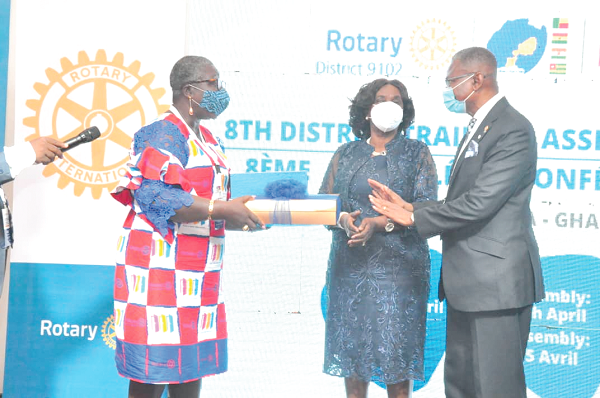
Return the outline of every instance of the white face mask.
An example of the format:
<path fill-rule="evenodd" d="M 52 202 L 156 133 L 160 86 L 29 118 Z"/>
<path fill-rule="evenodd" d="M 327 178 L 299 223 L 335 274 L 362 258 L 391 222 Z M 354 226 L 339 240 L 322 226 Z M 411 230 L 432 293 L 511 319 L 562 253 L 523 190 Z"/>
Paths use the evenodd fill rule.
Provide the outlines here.
<path fill-rule="evenodd" d="M 403 110 L 401 106 L 391 101 L 386 101 L 374 105 L 371 110 L 371 120 L 376 127 L 383 132 L 388 132 L 397 128 L 403 120 Z"/>

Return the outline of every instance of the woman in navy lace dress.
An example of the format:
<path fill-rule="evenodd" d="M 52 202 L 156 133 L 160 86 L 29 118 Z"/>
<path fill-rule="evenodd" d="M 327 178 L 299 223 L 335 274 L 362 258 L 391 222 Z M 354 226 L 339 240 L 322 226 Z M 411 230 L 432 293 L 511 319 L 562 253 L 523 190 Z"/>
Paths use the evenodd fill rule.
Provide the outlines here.
<path fill-rule="evenodd" d="M 179 60 L 172 69 L 170 81 L 173 92 L 173 106 L 155 121 L 141 128 L 134 136 L 126 174 L 112 195 L 120 202 L 131 207 L 118 241 L 115 273 L 114 308 L 116 343 L 115 360 L 119 374 L 129 379 L 129 398 L 159 398 L 167 384 L 170 398 L 199 397 L 202 377 L 227 371 L 227 325 L 221 285 L 221 276 L 226 229 L 252 230 L 260 226 L 259 220 L 244 204 L 251 196 L 230 199 L 229 169 L 222 145 L 207 129 L 200 125 L 201 120 L 215 118 L 227 107 L 230 99 L 213 64 L 206 57 L 186 56 Z"/>
<path fill-rule="evenodd" d="M 348 397 L 365 397 L 369 381 L 376 381 L 386 384 L 389 397 L 407 397 L 411 380 L 423 380 L 425 326 L 430 274 L 430 260 L 428 244 L 414 230 L 398 226 L 372 209 L 368 198 L 371 193 L 368 178 L 385 184 L 403 197 L 416 201 L 436 200 L 438 180 L 434 162 L 427 146 L 422 142 L 406 138 L 406 130 L 414 121 L 414 106 L 405 86 L 397 80 L 378 79 L 361 87 L 350 106 L 350 123 L 353 133 L 359 140 L 343 144 L 332 157 L 319 193 L 339 194 L 342 201 L 342 211 L 337 228 L 332 228 L 332 241 L 327 274 L 327 304 L 324 373 L 345 378 L 346 393 Z"/>

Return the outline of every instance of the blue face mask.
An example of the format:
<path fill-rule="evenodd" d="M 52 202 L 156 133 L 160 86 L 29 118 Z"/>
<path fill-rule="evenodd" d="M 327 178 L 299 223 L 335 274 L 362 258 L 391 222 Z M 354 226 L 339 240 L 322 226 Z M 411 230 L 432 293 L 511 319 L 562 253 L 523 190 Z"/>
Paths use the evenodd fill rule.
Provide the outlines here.
<path fill-rule="evenodd" d="M 224 88 L 214 91 L 204 90 L 191 85 L 189 86 L 193 88 L 204 92 L 203 98 L 200 103 L 192 99 L 191 100 L 199 106 L 216 115 L 217 116 L 219 115 L 227 108 L 230 101 L 230 98 L 227 92 Z"/>
<path fill-rule="evenodd" d="M 456 113 L 467 113 L 466 102 L 475 91 L 474 91 L 463 101 L 457 100 L 454 93 L 454 89 L 458 87 L 475 75 L 473 74 L 462 81 L 454 87 L 450 87 L 443 91 L 444 104 L 449 111 Z"/>

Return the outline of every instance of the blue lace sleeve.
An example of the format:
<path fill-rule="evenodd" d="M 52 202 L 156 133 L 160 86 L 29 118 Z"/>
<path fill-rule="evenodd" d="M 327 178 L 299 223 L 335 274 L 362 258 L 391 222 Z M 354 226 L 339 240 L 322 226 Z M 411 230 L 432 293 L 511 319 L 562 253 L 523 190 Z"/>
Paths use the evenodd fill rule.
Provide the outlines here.
<path fill-rule="evenodd" d="M 184 168 L 187 164 L 189 156 L 189 150 L 185 136 L 181 133 L 178 127 L 174 124 L 165 120 L 161 120 L 144 127 L 137 132 L 134 137 L 134 153 L 138 154 L 143 152 L 145 148 L 150 147 L 167 151 L 177 158 Z"/>
<path fill-rule="evenodd" d="M 176 186 L 170 185 L 160 181 L 148 180 L 144 180 L 140 188 L 134 191 L 134 196 L 144 215 L 151 221 L 162 236 L 166 236 L 168 230 L 173 228 L 174 224 L 170 219 L 175 213 L 175 211 L 183 206 L 190 206 L 193 202 L 193 196 Z"/>
<path fill-rule="evenodd" d="M 176 210 L 184 206 L 190 206 L 193 202 L 192 196 L 176 185 L 170 185 L 160 181 L 144 179 L 140 187 L 132 193 L 142 212 L 155 227 L 162 236 L 166 236 L 168 230 L 174 228 L 174 223 L 169 219 L 174 215 Z M 143 128 L 135 134 L 133 148 L 135 153 L 142 153 L 146 148 L 150 147 L 168 152 L 178 159 L 183 167 L 188 163 L 189 151 L 185 138 L 177 126 L 170 122 L 161 120 Z"/>
<path fill-rule="evenodd" d="M 435 164 L 428 147 L 424 145 L 419 155 L 417 173 L 415 180 L 414 193 L 414 202 L 419 202 L 433 200 L 437 200 L 438 183 L 437 170 Z"/>

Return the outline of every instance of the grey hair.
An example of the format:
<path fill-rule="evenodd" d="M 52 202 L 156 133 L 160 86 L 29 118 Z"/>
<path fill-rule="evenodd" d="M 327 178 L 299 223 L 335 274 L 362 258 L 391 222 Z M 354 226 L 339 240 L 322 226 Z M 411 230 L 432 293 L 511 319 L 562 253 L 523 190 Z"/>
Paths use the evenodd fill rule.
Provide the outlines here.
<path fill-rule="evenodd" d="M 170 85 L 173 91 L 173 92 L 181 90 L 187 83 L 197 81 L 204 80 L 206 77 L 202 75 L 203 72 L 206 66 L 213 65 L 211 61 L 206 58 L 199 56 L 184 56 L 175 63 L 170 74 Z"/>
<path fill-rule="evenodd" d="M 482 47 L 469 47 L 458 52 L 453 56 L 453 60 L 460 62 L 460 64 L 468 68 L 481 66 L 485 66 L 489 68 L 489 73 L 493 74 L 494 80 L 496 77 L 497 65 L 497 61 L 493 53 Z"/>

